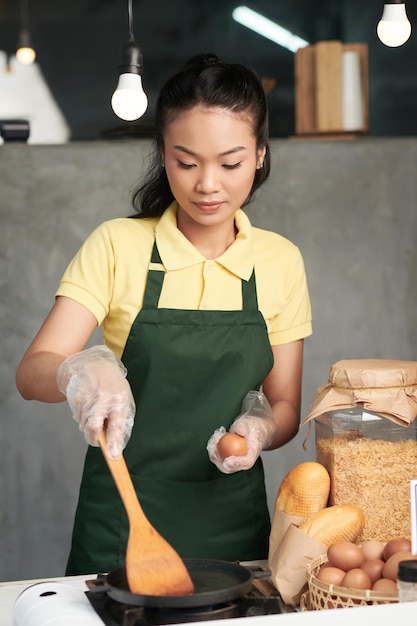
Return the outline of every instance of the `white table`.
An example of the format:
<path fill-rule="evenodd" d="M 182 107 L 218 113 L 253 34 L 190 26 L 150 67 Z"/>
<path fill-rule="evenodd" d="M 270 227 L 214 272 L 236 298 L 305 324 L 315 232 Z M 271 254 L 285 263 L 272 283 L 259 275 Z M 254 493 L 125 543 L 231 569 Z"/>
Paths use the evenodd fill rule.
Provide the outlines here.
<path fill-rule="evenodd" d="M 361 626 L 393 624 L 411 624 L 415 622 L 417 611 L 417 603 L 402 603 L 385 605 L 317 611 L 302 612 L 246 618 L 237 618 L 221 620 L 221 626 L 262 626 L 336 626 L 353 626 Z M 19 595 L 27 588 L 37 583 L 61 582 L 72 587 L 80 592 L 81 601 L 84 602 L 84 591 L 88 591 L 85 580 L 94 579 L 95 575 L 84 576 L 37 580 L 16 581 L 5 583 L 0 583 L 0 626 L 13 626 L 13 610 L 14 604 Z M 213 622 L 199 622 L 200 626 L 213 626 Z M 85 597 L 86 606 L 90 604 L 86 596 Z M 82 622 L 78 622 L 76 626 L 82 626 Z"/>

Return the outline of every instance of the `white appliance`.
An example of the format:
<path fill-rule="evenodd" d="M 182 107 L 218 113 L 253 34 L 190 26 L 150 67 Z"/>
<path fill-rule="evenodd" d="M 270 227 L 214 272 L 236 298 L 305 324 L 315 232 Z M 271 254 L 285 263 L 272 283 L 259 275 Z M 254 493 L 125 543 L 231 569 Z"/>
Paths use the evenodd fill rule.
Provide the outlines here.
<path fill-rule="evenodd" d="M 61 582 L 42 582 L 30 586 L 21 593 L 15 602 L 13 610 L 13 626 L 103 626 L 103 622 L 97 614 L 82 590 Z"/>

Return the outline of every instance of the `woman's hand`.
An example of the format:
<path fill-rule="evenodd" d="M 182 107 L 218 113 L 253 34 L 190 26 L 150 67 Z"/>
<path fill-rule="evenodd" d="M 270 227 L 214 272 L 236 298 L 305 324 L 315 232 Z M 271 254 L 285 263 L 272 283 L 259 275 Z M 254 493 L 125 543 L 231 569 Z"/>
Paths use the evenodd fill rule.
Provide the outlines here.
<path fill-rule="evenodd" d="M 107 419 L 108 454 L 113 458 L 121 455 L 131 433 L 135 411 L 135 405 L 129 384 L 125 377 L 126 369 L 114 353 L 103 345 L 83 350 L 97 327 L 97 319 L 88 309 L 74 300 L 63 296 L 59 296 L 39 331 L 25 353 L 16 371 L 16 386 L 24 399 L 46 402 L 61 402 L 67 399 L 75 419 L 84 433 L 88 443 L 97 447 L 99 435 Z"/>
<path fill-rule="evenodd" d="M 218 429 L 212 436 L 207 445 L 210 459 L 221 472 L 228 474 L 251 468 L 263 450 L 270 450 L 280 447 L 289 441 L 297 434 L 300 416 L 303 351 L 303 340 L 298 340 L 293 342 L 273 347 L 274 365 L 270 373 L 263 383 L 263 393 L 251 390 L 243 401 L 241 415 L 237 417 L 230 428 L 230 432 L 234 432 L 244 437 L 247 445 L 247 454 L 240 456 L 230 456 L 223 460 L 217 451 L 217 444 L 225 430 Z"/>
<path fill-rule="evenodd" d="M 230 456 L 223 459 L 219 453 L 218 443 L 226 431 L 223 427 L 214 432 L 207 445 L 210 460 L 214 463 L 219 470 L 226 474 L 234 473 L 238 471 L 250 469 L 254 465 L 262 450 L 270 447 L 277 435 L 277 424 L 266 396 L 260 391 L 251 390 L 247 395 L 242 405 L 242 414 L 231 424 L 230 431 L 245 438 L 247 450 L 246 455 L 236 456 Z"/>
<path fill-rule="evenodd" d="M 126 379 L 126 370 L 123 364 L 112 351 L 102 344 L 74 354 L 63 361 L 57 371 L 57 384 L 59 389 L 66 397 L 74 418 L 78 422 L 88 444 L 98 447 L 100 434 L 107 421 L 107 453 L 112 458 L 120 457 L 130 437 L 133 425 L 135 413 L 135 404 L 129 383 Z"/>
<path fill-rule="evenodd" d="M 262 417 L 254 415 L 246 414 L 235 420 L 230 428 L 230 432 L 235 433 L 245 438 L 247 447 L 247 453 L 242 456 L 235 456 L 225 459 L 224 466 L 228 471 L 227 473 L 250 469 L 255 463 L 263 450 L 269 447 L 277 434 L 277 425 L 273 416 L 266 414 Z"/>

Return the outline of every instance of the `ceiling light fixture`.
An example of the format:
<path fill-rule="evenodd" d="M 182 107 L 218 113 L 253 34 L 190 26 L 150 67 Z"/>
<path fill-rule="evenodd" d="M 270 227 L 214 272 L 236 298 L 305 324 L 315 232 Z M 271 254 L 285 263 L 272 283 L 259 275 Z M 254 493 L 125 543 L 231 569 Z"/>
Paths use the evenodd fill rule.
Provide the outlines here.
<path fill-rule="evenodd" d="M 141 76 L 143 68 L 142 54 L 140 49 L 135 42 L 133 31 L 132 0 L 128 0 L 128 15 L 129 37 L 121 52 L 121 63 L 119 67 L 120 73 L 117 87 L 112 96 L 111 101 L 111 105 L 114 112 L 119 118 L 128 121 L 132 121 L 141 117 L 146 111 L 148 104 L 148 99 L 143 89 Z"/>
<path fill-rule="evenodd" d="M 411 25 L 407 17 L 404 0 L 390 0 L 390 2 L 385 3 L 382 16 L 377 26 L 377 34 L 382 43 L 390 47 L 397 47 L 403 45 L 409 38 L 411 34 Z"/>
<path fill-rule="evenodd" d="M 308 42 L 287 30 L 283 27 L 249 8 L 245 6 L 239 6 L 234 9 L 232 13 L 233 19 L 237 22 L 279 45 L 295 53 L 300 48 L 308 46 Z"/>
<path fill-rule="evenodd" d="M 29 30 L 29 0 L 20 0 L 20 22 L 19 43 L 16 55 L 18 62 L 24 65 L 30 65 L 35 61 L 36 53 L 31 44 L 31 40 Z"/>

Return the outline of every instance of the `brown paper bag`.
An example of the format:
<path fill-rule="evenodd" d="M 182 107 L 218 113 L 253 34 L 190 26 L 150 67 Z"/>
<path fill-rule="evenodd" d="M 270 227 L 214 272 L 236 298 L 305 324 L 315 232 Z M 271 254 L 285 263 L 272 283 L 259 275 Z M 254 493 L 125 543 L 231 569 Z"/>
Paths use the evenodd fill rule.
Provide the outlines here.
<path fill-rule="evenodd" d="M 271 527 L 271 530 L 269 542 L 269 555 L 268 560 L 271 560 L 279 546 L 290 525 L 293 524 L 298 527 L 306 518 L 290 515 L 280 510 L 276 509 L 274 511 Z"/>
<path fill-rule="evenodd" d="M 286 604 L 295 606 L 299 604 L 301 596 L 307 589 L 306 568 L 308 564 L 318 557 L 327 553 L 328 546 L 312 538 L 302 531 L 300 531 L 296 525 L 291 524 L 288 528 L 278 547 L 267 563 L 271 572 L 271 579 Z"/>

